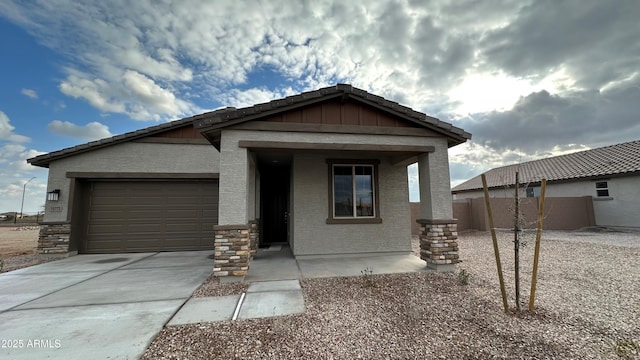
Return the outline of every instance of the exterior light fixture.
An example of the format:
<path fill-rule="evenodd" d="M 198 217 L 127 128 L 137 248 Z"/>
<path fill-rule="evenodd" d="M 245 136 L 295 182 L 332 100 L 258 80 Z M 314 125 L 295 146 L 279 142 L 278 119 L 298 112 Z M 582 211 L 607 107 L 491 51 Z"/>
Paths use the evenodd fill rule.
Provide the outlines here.
<path fill-rule="evenodd" d="M 58 189 L 54 189 L 56 190 L 49 191 L 47 194 L 47 201 L 57 201 L 59 200 L 60 190 Z"/>

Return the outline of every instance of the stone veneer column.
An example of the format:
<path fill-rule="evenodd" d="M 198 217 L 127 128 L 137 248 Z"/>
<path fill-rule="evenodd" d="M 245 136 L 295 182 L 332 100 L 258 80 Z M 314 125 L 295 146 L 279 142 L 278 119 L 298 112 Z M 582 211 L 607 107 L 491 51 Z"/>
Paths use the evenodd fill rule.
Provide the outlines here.
<path fill-rule="evenodd" d="M 249 232 L 250 252 L 250 256 L 252 257 L 256 254 L 258 246 L 259 240 L 259 220 L 258 219 L 249 221 Z"/>
<path fill-rule="evenodd" d="M 214 252 L 214 276 L 222 277 L 227 276 L 246 276 L 249 268 L 250 246 L 249 225 L 216 225 L 214 228 L 215 235 Z"/>
<path fill-rule="evenodd" d="M 457 222 L 455 219 L 447 220 L 438 220 L 420 219 L 416 221 L 420 224 L 420 257 L 427 262 L 427 267 L 438 272 L 451 272 L 455 271 L 455 264 L 461 261 L 458 254 L 457 229 Z"/>
<path fill-rule="evenodd" d="M 69 251 L 70 245 L 70 239 L 71 225 L 67 222 L 62 222 L 58 223 L 48 223 L 40 226 L 37 250 L 40 255 L 46 257 L 65 257 L 71 255 L 75 255 L 75 251 L 71 252 Z"/>

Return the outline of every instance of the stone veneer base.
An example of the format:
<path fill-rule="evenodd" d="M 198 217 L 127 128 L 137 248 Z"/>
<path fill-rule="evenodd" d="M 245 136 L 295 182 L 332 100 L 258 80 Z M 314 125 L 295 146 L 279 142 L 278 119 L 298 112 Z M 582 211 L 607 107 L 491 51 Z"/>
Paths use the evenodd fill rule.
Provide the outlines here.
<path fill-rule="evenodd" d="M 420 257 L 427 262 L 427 268 L 435 270 L 438 272 L 455 272 L 455 264 L 460 262 L 458 253 L 457 230 L 457 220 L 453 219 L 443 220 L 420 219 L 416 221 L 420 224 Z"/>
<path fill-rule="evenodd" d="M 214 226 L 215 237 L 214 242 L 214 266 L 213 273 L 215 277 L 236 276 L 242 277 L 247 275 L 249 267 L 250 251 L 250 226 L 245 224 L 240 225 L 218 225 Z"/>
<path fill-rule="evenodd" d="M 45 223 L 40 226 L 37 250 L 38 254 L 42 257 L 65 257 L 77 254 L 77 251 L 69 251 L 71 226 L 69 222 L 62 222 L 58 223 Z"/>
<path fill-rule="evenodd" d="M 257 220 L 253 220 L 249 221 L 249 237 L 250 253 L 250 257 L 252 257 L 256 254 L 258 246 L 259 240 L 259 219 L 255 219 Z"/>

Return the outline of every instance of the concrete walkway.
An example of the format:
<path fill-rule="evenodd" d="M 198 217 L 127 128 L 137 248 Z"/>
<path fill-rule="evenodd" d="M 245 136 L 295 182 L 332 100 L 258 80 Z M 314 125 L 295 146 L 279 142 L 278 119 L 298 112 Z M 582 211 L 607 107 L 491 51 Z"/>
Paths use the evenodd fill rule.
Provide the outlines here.
<path fill-rule="evenodd" d="M 10 346 L 0 347 L 0 359 L 31 359 L 54 358 L 74 359 L 111 358 L 134 359 L 142 355 L 149 343 L 212 271 L 211 251 L 150 253 L 109 255 L 83 255 L 14 271 L 0 275 L 0 339 Z"/>
<path fill-rule="evenodd" d="M 246 296 L 237 295 L 199 298 L 192 298 L 185 304 L 168 325 L 177 325 L 194 323 L 232 320 L 235 313 L 237 320 L 296 314 L 305 312 L 304 298 L 299 280 L 306 278 L 353 276 L 360 276 L 366 270 L 374 274 L 382 274 L 432 271 L 426 268 L 425 262 L 412 255 L 379 255 L 327 258 L 305 259 L 296 260 L 287 245 L 258 250 L 251 262 L 249 273 L 243 280 L 250 283 Z"/>

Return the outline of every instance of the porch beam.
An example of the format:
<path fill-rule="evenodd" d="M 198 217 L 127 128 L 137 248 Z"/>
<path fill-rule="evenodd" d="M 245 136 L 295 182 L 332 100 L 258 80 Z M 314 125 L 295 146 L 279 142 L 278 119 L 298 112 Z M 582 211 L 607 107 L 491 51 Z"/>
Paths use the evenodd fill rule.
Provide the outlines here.
<path fill-rule="evenodd" d="M 366 151 L 389 152 L 408 152 L 427 153 L 435 151 L 434 146 L 406 145 L 382 145 L 372 144 L 328 143 L 306 142 L 293 142 L 265 141 L 241 140 L 238 145 L 240 148 L 282 150 L 328 150 L 351 151 Z"/>

